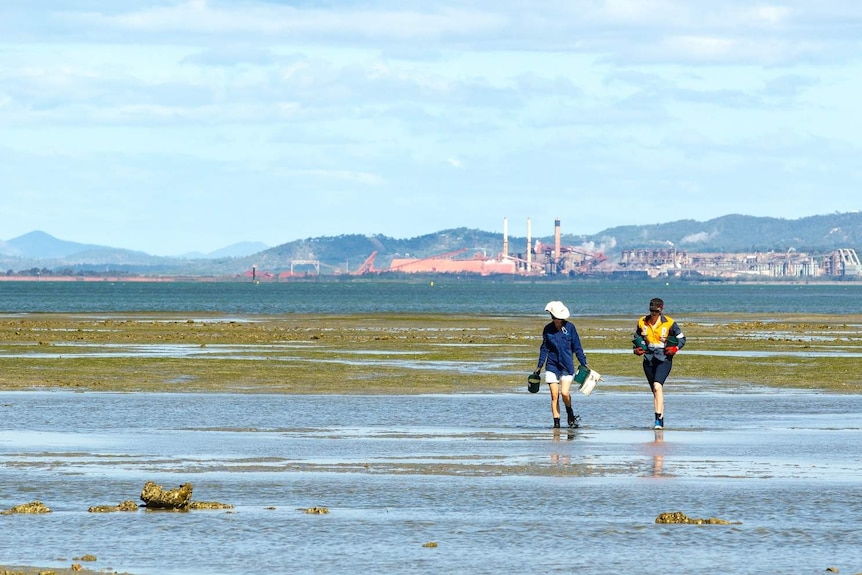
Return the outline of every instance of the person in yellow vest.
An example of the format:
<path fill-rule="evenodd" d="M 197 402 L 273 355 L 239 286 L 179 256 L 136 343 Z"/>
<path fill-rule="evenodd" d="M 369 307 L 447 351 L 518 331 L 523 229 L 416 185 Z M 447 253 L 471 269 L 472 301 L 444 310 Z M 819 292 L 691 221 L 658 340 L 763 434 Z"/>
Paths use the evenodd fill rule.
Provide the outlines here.
<path fill-rule="evenodd" d="M 673 358 L 685 345 L 686 339 L 679 325 L 670 317 L 663 314 L 664 302 L 659 298 L 652 298 L 649 303 L 649 315 L 639 318 L 633 338 L 633 352 L 643 358 L 643 369 L 654 397 L 655 429 L 664 429 L 664 409 L 663 386 L 672 369 Z"/>

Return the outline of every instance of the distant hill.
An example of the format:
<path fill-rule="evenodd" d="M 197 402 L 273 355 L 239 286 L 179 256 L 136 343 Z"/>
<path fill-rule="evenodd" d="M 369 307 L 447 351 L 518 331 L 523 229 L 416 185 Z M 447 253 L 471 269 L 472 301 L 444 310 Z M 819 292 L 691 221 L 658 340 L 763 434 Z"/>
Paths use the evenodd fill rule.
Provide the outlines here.
<path fill-rule="evenodd" d="M 387 270 L 393 258 L 425 258 L 447 254 L 457 258 L 492 257 L 502 252 L 503 244 L 502 233 L 465 228 L 457 228 L 405 239 L 392 238 L 382 235 L 345 235 L 308 238 L 270 247 L 254 242 L 241 242 L 206 255 L 190 255 L 174 258 L 154 256 L 141 252 L 60 240 L 40 230 L 0 243 L 0 270 L 20 271 L 34 268 L 79 273 L 86 271 L 103 272 L 107 269 L 142 275 L 231 276 L 249 273 L 254 266 L 259 272 L 312 271 L 306 261 L 319 262 L 321 275 L 352 273 L 368 262 L 377 270 Z M 818 255 L 840 248 L 853 248 L 862 253 L 862 212 L 812 216 L 793 220 L 732 214 L 705 221 L 685 220 L 663 223 L 614 227 L 592 235 L 565 234 L 566 220 L 561 220 L 561 241 L 563 245 L 603 253 L 612 261 L 618 259 L 621 252 L 628 249 L 673 247 L 690 252 L 782 252 L 792 250 Z M 508 236 L 509 254 L 524 255 L 527 241 L 525 236 Z M 553 227 L 541 228 L 549 233 L 532 237 L 531 242 L 553 243 Z"/>
<path fill-rule="evenodd" d="M 101 246 L 60 240 L 42 231 L 34 231 L 4 242 L 7 248 L 2 252 L 6 255 L 15 255 L 30 259 L 37 259 L 60 258 L 76 253 L 87 251 L 105 249 Z"/>
<path fill-rule="evenodd" d="M 172 274 L 176 271 L 179 260 L 150 255 L 143 252 L 119 248 L 61 240 L 42 231 L 35 231 L 0 243 L 0 269 L 9 272 L 41 270 L 66 275 L 93 271 L 104 272 L 109 270 L 135 274 Z"/>
<path fill-rule="evenodd" d="M 668 223 L 610 228 L 590 238 L 593 241 L 612 241 L 623 249 L 655 246 L 671 242 L 678 247 L 689 251 L 712 252 L 745 252 L 786 251 L 790 249 L 810 253 L 827 252 L 839 247 L 862 247 L 862 212 L 813 216 L 795 220 L 739 215 L 728 215 L 703 222 L 692 220 L 682 220 Z"/>

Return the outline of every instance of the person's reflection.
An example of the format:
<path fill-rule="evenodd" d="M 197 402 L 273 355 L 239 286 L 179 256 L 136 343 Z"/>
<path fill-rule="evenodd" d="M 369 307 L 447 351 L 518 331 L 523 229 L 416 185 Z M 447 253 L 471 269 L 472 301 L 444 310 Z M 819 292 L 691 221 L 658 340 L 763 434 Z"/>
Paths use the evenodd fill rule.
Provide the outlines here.
<path fill-rule="evenodd" d="M 566 441 L 570 441 L 574 439 L 576 430 L 571 428 L 562 430 L 558 428 L 554 428 L 553 431 L 552 442 L 559 442 L 564 435 Z M 571 456 L 566 454 L 562 455 L 559 453 L 551 453 L 551 461 L 558 465 L 568 465 L 571 461 Z"/>
<path fill-rule="evenodd" d="M 663 458 L 664 450 L 662 445 L 663 443 L 663 430 L 655 430 L 655 438 L 653 442 L 649 444 L 653 455 L 653 477 L 661 477 L 663 474 L 662 470 L 663 466 Z"/>
<path fill-rule="evenodd" d="M 570 428 L 562 430 L 558 428 L 553 428 L 553 441 L 558 443 L 563 435 L 568 442 L 574 439 L 576 431 L 576 429 Z"/>

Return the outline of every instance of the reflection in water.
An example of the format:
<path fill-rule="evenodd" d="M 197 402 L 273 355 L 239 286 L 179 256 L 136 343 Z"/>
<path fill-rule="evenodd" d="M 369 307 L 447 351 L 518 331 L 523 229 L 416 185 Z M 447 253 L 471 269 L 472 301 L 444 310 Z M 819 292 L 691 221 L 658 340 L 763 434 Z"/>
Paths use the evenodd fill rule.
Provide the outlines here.
<path fill-rule="evenodd" d="M 649 444 L 650 450 L 653 454 L 653 471 L 652 473 L 653 477 L 659 477 L 663 476 L 663 468 L 664 448 L 663 444 L 664 440 L 663 434 L 664 430 L 655 430 L 654 441 Z"/>
<path fill-rule="evenodd" d="M 565 435 L 565 440 L 569 441 L 573 440 L 575 435 L 575 429 L 570 428 L 566 429 L 555 428 L 553 431 L 553 441 L 558 443 L 561 439 L 561 436 Z"/>
<path fill-rule="evenodd" d="M 562 437 L 567 441 L 572 441 L 575 436 L 575 429 L 570 428 L 564 429 L 555 428 L 553 431 L 552 441 L 556 443 L 561 441 Z M 562 454 L 558 452 L 553 452 L 551 455 L 551 461 L 558 465 L 567 465 L 571 464 L 571 456 L 567 453 Z"/>

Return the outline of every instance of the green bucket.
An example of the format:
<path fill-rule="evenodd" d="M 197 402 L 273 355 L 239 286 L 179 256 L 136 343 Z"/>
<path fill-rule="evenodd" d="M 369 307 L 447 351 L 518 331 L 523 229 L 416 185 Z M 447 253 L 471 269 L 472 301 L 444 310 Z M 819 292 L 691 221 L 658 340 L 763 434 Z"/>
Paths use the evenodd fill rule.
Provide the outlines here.
<path fill-rule="evenodd" d="M 584 384 L 584 383 L 589 375 L 590 369 L 580 364 L 574 376 L 574 381 L 580 384 Z"/>

